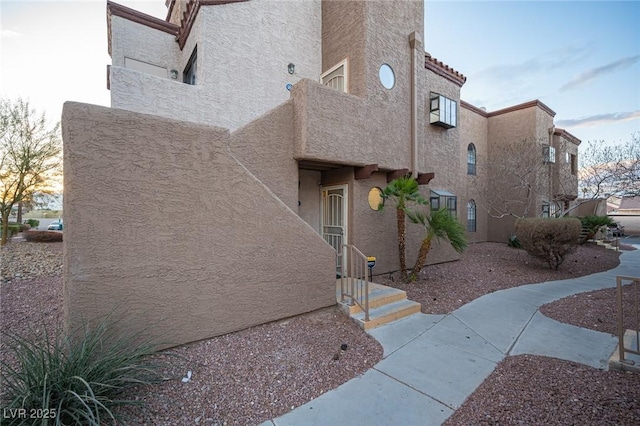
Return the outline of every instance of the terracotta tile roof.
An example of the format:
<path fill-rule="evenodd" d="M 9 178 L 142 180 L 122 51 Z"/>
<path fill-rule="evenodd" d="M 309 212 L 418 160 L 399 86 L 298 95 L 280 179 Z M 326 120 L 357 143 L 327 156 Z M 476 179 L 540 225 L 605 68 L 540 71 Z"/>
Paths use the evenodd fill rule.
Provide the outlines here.
<path fill-rule="evenodd" d="M 466 81 L 466 77 L 462 74 L 440 61 L 433 57 L 427 52 L 425 52 L 425 68 L 430 70 L 439 75 L 451 81 L 461 87 Z"/>

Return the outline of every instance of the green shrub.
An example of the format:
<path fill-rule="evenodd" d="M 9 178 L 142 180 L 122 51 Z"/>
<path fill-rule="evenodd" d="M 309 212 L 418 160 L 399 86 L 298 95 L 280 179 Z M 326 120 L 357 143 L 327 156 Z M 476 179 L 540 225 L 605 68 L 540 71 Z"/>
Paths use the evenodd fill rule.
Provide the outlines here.
<path fill-rule="evenodd" d="M 26 222 L 31 228 L 36 228 L 39 226 L 40 222 L 39 220 L 35 219 L 27 219 Z"/>
<path fill-rule="evenodd" d="M 50 336 L 44 333 L 27 338 L 10 334 L 4 339 L 17 360 L 17 367 L 2 361 L 3 405 L 6 414 L 15 409 L 25 409 L 26 413 L 37 412 L 49 417 L 49 422 L 37 419 L 27 422 L 21 418 L 6 419 L 10 425 L 26 424 L 79 425 L 97 426 L 115 423 L 118 418 L 115 408 L 125 405 L 142 405 L 140 401 L 124 400 L 124 393 L 127 389 L 160 381 L 159 370 L 161 366 L 149 362 L 149 356 L 154 353 L 152 345 L 140 335 L 113 335 L 108 318 L 91 329 L 86 327 L 72 337 L 64 336 L 60 333 Z"/>
<path fill-rule="evenodd" d="M 593 238 L 597 232 L 601 227 L 615 224 L 614 220 L 608 216 L 588 215 L 590 216 L 579 217 L 580 221 L 583 228 L 585 228 L 588 232 L 581 242 L 582 243 L 586 242 L 586 240 Z"/>
<path fill-rule="evenodd" d="M 9 223 L 8 226 L 8 230 L 10 235 L 12 234 L 16 234 L 20 232 L 21 232 L 22 228 L 20 224 L 13 223 Z"/>
<path fill-rule="evenodd" d="M 33 242 L 63 242 L 63 232 L 47 231 L 33 231 L 31 230 L 24 233 L 24 237 L 26 241 Z"/>
<path fill-rule="evenodd" d="M 508 246 L 513 248 L 522 249 L 522 245 L 518 239 L 519 238 L 515 235 L 511 235 L 507 242 Z"/>
<path fill-rule="evenodd" d="M 522 246 L 528 254 L 546 261 L 551 269 L 557 270 L 564 261 L 567 255 L 573 252 L 577 247 L 582 227 L 580 220 L 573 218 L 527 218 L 523 219 L 519 219 L 516 223 L 515 233 Z"/>

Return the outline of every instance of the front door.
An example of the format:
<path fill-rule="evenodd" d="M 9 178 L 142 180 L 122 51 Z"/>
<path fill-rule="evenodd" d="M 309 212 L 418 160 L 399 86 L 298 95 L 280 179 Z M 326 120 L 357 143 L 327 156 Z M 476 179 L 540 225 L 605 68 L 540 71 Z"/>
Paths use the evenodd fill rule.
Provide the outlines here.
<path fill-rule="evenodd" d="M 321 233 L 324 239 L 336 250 L 337 254 L 336 269 L 339 272 L 344 261 L 342 253 L 342 245 L 347 243 L 347 185 L 339 185 L 335 186 L 322 187 Z"/>

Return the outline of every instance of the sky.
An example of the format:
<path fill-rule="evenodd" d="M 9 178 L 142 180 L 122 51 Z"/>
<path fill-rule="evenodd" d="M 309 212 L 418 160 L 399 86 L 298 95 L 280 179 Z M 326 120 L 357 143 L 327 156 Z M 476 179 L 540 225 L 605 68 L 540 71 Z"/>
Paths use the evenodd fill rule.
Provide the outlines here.
<path fill-rule="evenodd" d="M 555 123 L 584 141 L 603 140 L 608 143 L 619 143 L 629 140 L 632 133 L 640 131 L 640 1 L 615 2 L 611 1 L 425 1 L 424 46 L 429 53 L 468 77 L 462 89 L 462 99 L 476 106 L 492 111 L 538 98 L 556 112 Z M 59 121 L 63 103 L 68 100 L 108 106 L 110 101 L 106 86 L 107 66 L 111 62 L 107 51 L 106 0 L 48 0 L 30 1 L 0 0 L 0 96 L 13 99 L 23 97 L 52 121 Z M 164 0 L 115 0 L 121 4 L 163 19 L 167 16 Z"/>

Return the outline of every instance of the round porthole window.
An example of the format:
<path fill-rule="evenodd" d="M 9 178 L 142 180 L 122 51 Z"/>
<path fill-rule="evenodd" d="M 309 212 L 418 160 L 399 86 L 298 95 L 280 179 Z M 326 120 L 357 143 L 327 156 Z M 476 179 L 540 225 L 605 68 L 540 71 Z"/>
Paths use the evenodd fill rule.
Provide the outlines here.
<path fill-rule="evenodd" d="M 393 88 L 395 84 L 395 77 L 393 69 L 387 64 L 382 64 L 379 70 L 379 76 L 381 84 L 386 88 L 389 89 Z"/>
<path fill-rule="evenodd" d="M 375 211 L 379 210 L 381 204 L 384 205 L 384 199 L 382 196 L 382 190 L 378 187 L 372 187 L 368 194 L 368 202 L 371 209 Z"/>

